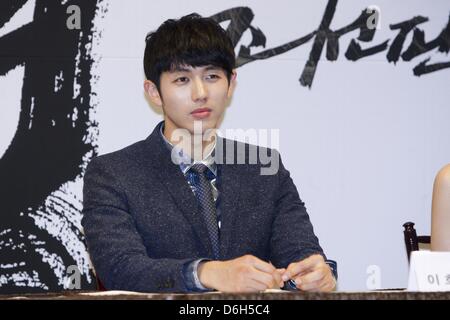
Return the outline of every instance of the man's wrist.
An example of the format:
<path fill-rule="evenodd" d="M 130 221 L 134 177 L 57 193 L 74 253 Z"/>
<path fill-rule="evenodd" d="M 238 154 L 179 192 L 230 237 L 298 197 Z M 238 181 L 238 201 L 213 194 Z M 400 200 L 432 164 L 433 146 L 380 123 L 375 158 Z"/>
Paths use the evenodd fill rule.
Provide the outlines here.
<path fill-rule="evenodd" d="M 210 261 L 210 260 L 205 258 L 201 258 L 184 264 L 183 269 L 183 275 L 187 290 L 193 292 L 201 292 L 208 291 L 210 290 L 204 287 L 203 287 L 199 280 L 198 275 L 198 267 L 201 262 Z"/>
<path fill-rule="evenodd" d="M 204 261 L 200 262 L 197 269 L 197 273 L 200 283 L 206 288 L 211 289 L 215 289 L 215 279 L 217 276 L 217 266 L 218 266 L 220 262 L 218 261 Z"/>
<path fill-rule="evenodd" d="M 210 290 L 209 289 L 203 286 L 199 279 L 198 272 L 199 265 L 210 260 L 206 259 L 199 259 L 193 263 L 192 270 L 193 277 L 195 286 L 197 290 L 206 291 Z"/>

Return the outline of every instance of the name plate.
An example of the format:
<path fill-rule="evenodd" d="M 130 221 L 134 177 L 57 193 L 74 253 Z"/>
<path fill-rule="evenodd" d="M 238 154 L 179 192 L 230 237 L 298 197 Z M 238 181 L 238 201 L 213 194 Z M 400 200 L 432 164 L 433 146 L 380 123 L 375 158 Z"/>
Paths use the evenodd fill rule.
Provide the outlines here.
<path fill-rule="evenodd" d="M 450 291 L 450 252 L 413 251 L 411 254 L 409 276 L 408 287 L 408 291 L 422 291 L 426 292 L 435 291 Z"/>

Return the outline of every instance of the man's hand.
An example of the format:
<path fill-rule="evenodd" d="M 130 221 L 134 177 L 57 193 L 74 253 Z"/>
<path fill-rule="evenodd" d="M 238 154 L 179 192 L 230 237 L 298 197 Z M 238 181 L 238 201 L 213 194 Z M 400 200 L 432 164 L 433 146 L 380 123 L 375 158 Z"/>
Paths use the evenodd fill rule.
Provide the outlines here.
<path fill-rule="evenodd" d="M 235 259 L 226 261 L 212 261 L 201 263 L 198 269 L 198 274 L 200 282 L 207 288 L 214 289 L 224 292 L 255 292 L 262 291 L 273 288 L 279 288 L 283 286 L 283 282 L 280 276 L 287 270 L 283 269 L 277 269 L 271 264 L 263 261 L 251 255 L 246 255 Z"/>
<path fill-rule="evenodd" d="M 304 291 L 325 292 L 333 291 L 336 286 L 336 281 L 331 271 L 331 268 L 325 263 L 324 259 L 321 255 L 315 254 L 299 262 L 293 263 L 290 264 L 282 277 L 283 281 L 291 279 L 295 281 L 297 288 Z"/>

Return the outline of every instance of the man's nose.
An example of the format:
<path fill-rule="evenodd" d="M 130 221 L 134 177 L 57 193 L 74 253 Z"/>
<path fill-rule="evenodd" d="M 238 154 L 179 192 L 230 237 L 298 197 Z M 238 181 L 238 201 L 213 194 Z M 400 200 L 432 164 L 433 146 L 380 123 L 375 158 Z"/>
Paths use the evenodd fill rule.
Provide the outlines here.
<path fill-rule="evenodd" d="M 198 79 L 200 78 L 193 80 L 192 95 L 192 100 L 195 101 L 206 99 L 208 94 L 206 86 L 202 79 Z"/>

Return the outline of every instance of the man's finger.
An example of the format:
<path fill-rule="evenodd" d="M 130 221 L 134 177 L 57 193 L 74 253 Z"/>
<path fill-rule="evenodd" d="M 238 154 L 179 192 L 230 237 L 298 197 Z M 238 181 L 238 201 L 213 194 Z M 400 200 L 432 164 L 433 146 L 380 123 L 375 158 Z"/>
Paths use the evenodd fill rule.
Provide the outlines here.
<path fill-rule="evenodd" d="M 307 283 L 303 283 L 300 281 L 299 283 L 296 281 L 297 288 L 304 291 L 311 291 L 311 292 L 319 290 L 324 284 L 323 280 L 318 280 L 320 281 L 316 281 Z"/>
<path fill-rule="evenodd" d="M 272 274 L 276 269 L 272 264 L 266 262 L 254 257 L 254 259 L 252 259 L 251 264 L 257 269 L 263 272 Z"/>
<path fill-rule="evenodd" d="M 297 282 L 297 288 L 298 288 L 304 291 L 318 292 L 319 291 L 329 291 L 333 290 L 336 284 L 334 277 L 330 275 L 326 275 L 325 277 L 320 280 L 307 283 L 301 282 L 301 279 L 299 285 Z"/>
<path fill-rule="evenodd" d="M 275 287 L 273 286 L 277 285 L 276 279 L 273 274 L 272 273 L 268 273 L 257 270 L 255 270 L 250 277 L 253 280 L 260 282 L 260 283 L 265 285 L 267 287 L 264 289 Z"/>
<path fill-rule="evenodd" d="M 318 269 L 311 272 L 306 273 L 295 278 L 296 283 L 299 284 L 301 283 L 306 284 L 322 280 L 327 274 L 324 270 L 320 269 Z"/>
<path fill-rule="evenodd" d="M 286 281 L 289 279 L 295 278 L 296 277 L 303 272 L 308 271 L 306 270 L 312 269 L 318 264 L 324 261 L 322 256 L 317 254 L 309 257 L 299 262 L 293 263 L 290 264 L 287 269 L 284 275 L 283 276 L 283 280 Z"/>
<path fill-rule="evenodd" d="M 252 291 L 257 291 L 259 292 L 264 291 L 268 288 L 267 285 L 256 280 L 250 280 L 249 287 L 255 289 Z"/>
<path fill-rule="evenodd" d="M 313 255 L 305 259 L 300 261 L 298 264 L 298 268 L 300 268 L 299 272 L 306 270 L 312 269 L 313 268 L 318 264 L 324 261 L 323 257 L 321 255 L 315 254 L 317 255 Z"/>
<path fill-rule="evenodd" d="M 281 288 L 279 287 L 283 287 L 284 284 L 282 279 L 282 275 L 284 272 L 284 270 L 278 269 L 276 269 L 272 274 L 273 277 L 275 282 L 276 287 Z"/>
<path fill-rule="evenodd" d="M 261 283 L 255 280 L 249 279 L 245 284 L 244 286 L 241 286 L 238 292 L 248 293 L 249 292 L 257 292 L 264 291 L 265 286 Z"/>
<path fill-rule="evenodd" d="M 337 283 L 334 277 L 330 277 L 332 278 L 328 281 L 324 281 L 324 283 L 319 289 L 319 291 L 324 292 L 329 292 L 335 290 Z"/>

